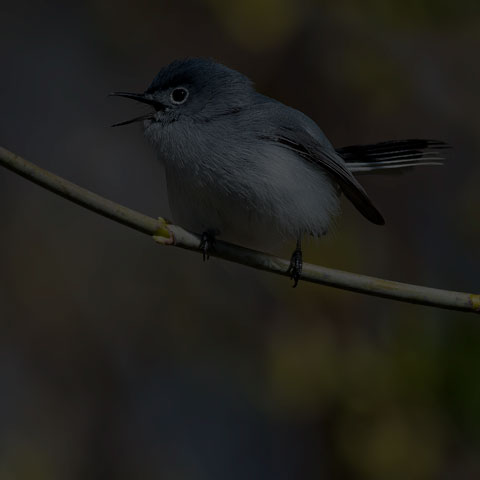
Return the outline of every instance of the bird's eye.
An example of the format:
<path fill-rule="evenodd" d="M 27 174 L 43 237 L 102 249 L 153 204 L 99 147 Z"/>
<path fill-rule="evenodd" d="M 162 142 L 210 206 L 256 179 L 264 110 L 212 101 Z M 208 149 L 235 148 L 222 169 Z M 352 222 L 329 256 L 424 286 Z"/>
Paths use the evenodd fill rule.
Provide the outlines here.
<path fill-rule="evenodd" d="M 179 87 L 181 88 L 176 88 L 171 92 L 170 97 L 172 103 L 176 104 L 180 104 L 184 103 L 187 99 L 189 95 L 189 91 L 185 88 L 183 87 Z"/>

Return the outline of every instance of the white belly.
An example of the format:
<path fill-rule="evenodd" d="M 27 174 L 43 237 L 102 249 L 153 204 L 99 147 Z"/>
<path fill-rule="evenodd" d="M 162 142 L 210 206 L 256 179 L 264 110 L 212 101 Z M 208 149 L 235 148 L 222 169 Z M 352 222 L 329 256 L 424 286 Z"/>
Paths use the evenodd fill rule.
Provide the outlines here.
<path fill-rule="evenodd" d="M 307 235 L 321 236 L 327 232 L 333 218 L 339 211 L 339 201 L 337 188 L 324 171 L 300 158 L 294 153 L 281 147 L 270 146 L 256 155 L 254 162 L 244 162 L 243 169 L 237 164 L 228 164 L 228 159 L 218 168 L 192 169 L 187 162 L 180 166 L 165 165 L 168 194 L 173 220 L 181 226 L 196 233 L 212 230 L 222 239 L 247 246 L 256 247 L 289 239 L 297 239 Z"/>

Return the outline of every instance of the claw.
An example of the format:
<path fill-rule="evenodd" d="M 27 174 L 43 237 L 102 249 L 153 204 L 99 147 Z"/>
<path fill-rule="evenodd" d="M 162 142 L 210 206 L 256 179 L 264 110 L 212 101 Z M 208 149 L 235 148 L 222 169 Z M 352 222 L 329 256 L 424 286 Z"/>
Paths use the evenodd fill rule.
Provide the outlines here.
<path fill-rule="evenodd" d="M 215 249 L 215 237 L 213 233 L 209 232 L 204 232 L 203 234 L 202 232 L 201 240 L 199 248 L 203 251 L 203 261 L 205 261 L 209 259 L 209 252 Z"/>
<path fill-rule="evenodd" d="M 297 287 L 299 280 L 301 276 L 303 265 L 302 253 L 301 249 L 297 248 L 293 253 L 290 261 L 290 265 L 287 271 L 294 283 L 293 288 Z"/>

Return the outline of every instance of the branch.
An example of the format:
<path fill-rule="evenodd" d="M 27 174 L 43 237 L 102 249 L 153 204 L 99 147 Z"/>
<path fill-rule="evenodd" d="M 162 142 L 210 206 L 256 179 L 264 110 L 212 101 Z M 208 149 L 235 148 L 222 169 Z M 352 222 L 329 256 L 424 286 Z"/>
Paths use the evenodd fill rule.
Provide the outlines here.
<path fill-rule="evenodd" d="M 37 166 L 1 147 L 0 148 L 0 164 L 33 182 L 65 198 L 97 213 L 153 237 L 160 244 L 174 246 L 199 252 L 200 237 L 174 225 L 168 224 L 162 219 L 155 219 L 118 204 L 76 185 Z M 476 313 L 480 313 L 480 294 L 473 294 L 436 289 L 391 281 L 342 271 L 304 263 L 301 279 L 310 282 L 400 301 Z M 217 240 L 212 256 L 278 274 L 287 276 L 289 261 L 270 255 Z"/>

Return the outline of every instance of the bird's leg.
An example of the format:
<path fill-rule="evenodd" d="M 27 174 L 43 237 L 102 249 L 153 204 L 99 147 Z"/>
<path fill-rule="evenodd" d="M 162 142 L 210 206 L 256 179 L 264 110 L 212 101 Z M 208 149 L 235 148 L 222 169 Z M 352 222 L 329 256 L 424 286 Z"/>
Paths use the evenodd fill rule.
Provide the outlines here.
<path fill-rule="evenodd" d="M 293 289 L 297 286 L 299 280 L 302 272 L 303 263 L 301 245 L 301 241 L 300 237 L 297 241 L 296 248 L 291 256 L 290 265 L 287 271 L 290 275 L 290 277 L 294 282 Z"/>
<path fill-rule="evenodd" d="M 215 232 L 211 230 L 210 230 L 203 232 L 201 236 L 201 240 L 199 248 L 203 251 L 203 261 L 205 261 L 209 259 L 209 252 L 211 252 L 215 247 Z"/>

